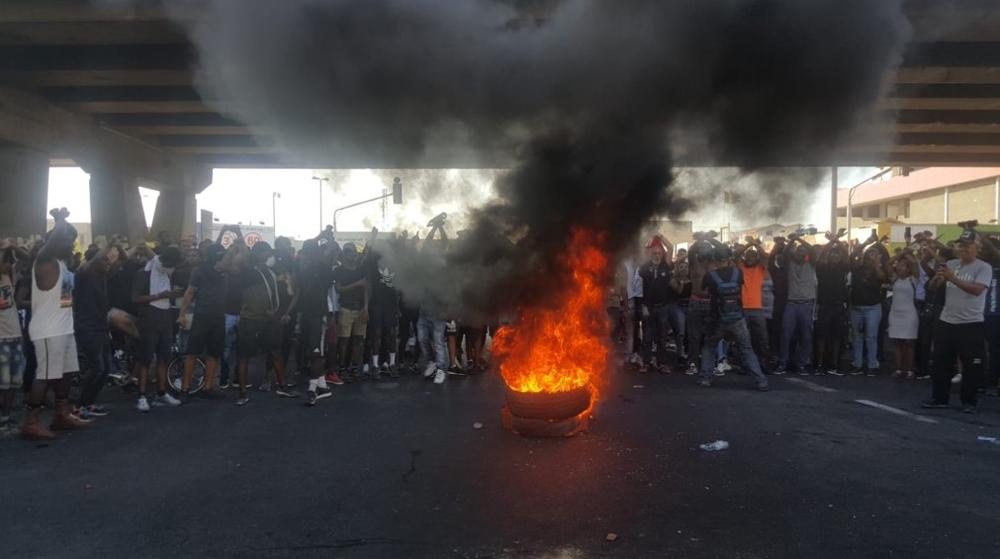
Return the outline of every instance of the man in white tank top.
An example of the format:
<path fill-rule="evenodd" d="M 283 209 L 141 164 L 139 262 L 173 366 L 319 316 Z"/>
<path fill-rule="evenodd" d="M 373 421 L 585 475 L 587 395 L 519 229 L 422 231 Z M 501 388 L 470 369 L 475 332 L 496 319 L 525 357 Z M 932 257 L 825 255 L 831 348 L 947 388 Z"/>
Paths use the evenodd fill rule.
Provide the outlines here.
<path fill-rule="evenodd" d="M 22 428 L 22 437 L 30 439 L 54 439 L 53 430 L 68 430 L 83 427 L 87 422 L 72 415 L 69 402 L 70 382 L 68 375 L 79 371 L 72 308 L 73 276 L 63 261 L 71 256 L 77 232 L 66 220 L 70 213 L 64 208 L 50 211 L 55 221 L 54 228 L 48 234 L 34 261 L 31 284 L 31 321 L 29 325 L 29 335 L 35 347 L 38 365 L 28 402 L 27 418 Z M 50 428 L 42 424 L 39 415 L 50 384 L 55 393 L 55 409 Z"/>

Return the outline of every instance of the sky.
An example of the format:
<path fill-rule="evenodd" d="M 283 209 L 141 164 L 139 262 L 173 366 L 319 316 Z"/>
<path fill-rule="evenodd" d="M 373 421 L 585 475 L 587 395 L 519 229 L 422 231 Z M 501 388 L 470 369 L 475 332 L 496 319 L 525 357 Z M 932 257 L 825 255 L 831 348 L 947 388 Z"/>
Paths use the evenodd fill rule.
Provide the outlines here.
<path fill-rule="evenodd" d="M 434 171 L 388 171 L 367 169 L 323 171 L 307 169 L 215 169 L 212 184 L 197 196 L 199 210 L 209 210 L 220 223 L 267 225 L 276 224 L 277 234 L 300 239 L 312 238 L 322 229 L 321 224 L 331 224 L 335 208 L 383 195 L 383 189 L 391 189 L 392 177 L 399 174 L 404 180 L 404 203 L 399 207 L 387 201 L 383 217 L 383 203 L 375 202 L 339 212 L 337 220 L 338 231 L 368 231 L 373 225 L 383 230 L 415 230 L 440 212 L 447 212 L 454 229 L 462 229 L 461 217 L 466 209 L 484 202 L 492 195 L 490 184 L 498 171 L 458 169 Z M 82 169 L 73 167 L 52 167 L 50 171 L 48 207 L 67 207 L 72 213 L 71 221 L 90 222 L 89 177 Z M 810 207 L 790 208 L 781 222 L 810 224 L 825 230 L 829 225 L 829 172 L 819 178 L 819 184 L 803 187 L 816 189 Z M 722 212 L 717 206 L 698 209 L 684 217 L 693 221 L 695 230 L 717 229 L 728 222 L 736 229 L 769 224 L 770 220 L 733 212 Z M 839 184 L 843 189 L 852 186 L 877 172 L 876 167 L 839 168 Z M 158 192 L 139 186 L 147 224 L 151 224 Z M 322 187 L 322 222 L 320 214 L 320 187 L 314 176 L 326 177 Z"/>

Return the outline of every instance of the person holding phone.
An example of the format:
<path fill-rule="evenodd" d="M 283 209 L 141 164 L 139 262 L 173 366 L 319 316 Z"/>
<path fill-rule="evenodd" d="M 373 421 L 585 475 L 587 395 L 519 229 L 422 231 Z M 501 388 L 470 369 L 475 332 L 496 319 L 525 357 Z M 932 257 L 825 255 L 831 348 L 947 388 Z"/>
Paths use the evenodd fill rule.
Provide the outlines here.
<path fill-rule="evenodd" d="M 167 392 L 167 366 L 171 357 L 176 313 L 171 307 L 171 299 L 182 296 L 183 292 L 172 287 L 171 277 L 181 261 L 181 251 L 175 246 L 166 246 L 146 264 L 145 268 L 137 273 L 133 284 L 132 299 L 138 310 L 138 328 L 140 335 L 140 343 L 137 358 L 137 374 L 139 381 L 139 397 L 136 404 L 137 410 L 144 413 L 151 409 L 146 393 L 149 368 L 155 361 L 158 386 L 157 396 L 153 404 L 172 407 L 180 405 L 180 401 Z"/>
<path fill-rule="evenodd" d="M 878 336 L 882 314 L 882 304 L 885 297 L 883 286 L 887 278 L 887 273 L 885 268 L 884 249 L 879 243 L 877 234 L 874 230 L 871 236 L 860 246 L 855 249 L 851 262 L 850 316 L 853 354 L 851 375 L 858 376 L 865 374 L 874 377 L 879 369 L 878 352 Z"/>
<path fill-rule="evenodd" d="M 956 374 L 956 358 L 962 364 L 961 400 L 964 413 L 976 413 L 977 391 L 982 383 L 985 333 L 984 314 L 986 293 L 992 279 L 992 267 L 978 258 L 979 246 L 976 232 L 970 228 L 962 232 L 956 244 L 958 257 L 938 266 L 936 272 L 947 282 L 945 303 L 934 329 L 933 361 L 934 365 L 932 397 L 921 404 L 926 408 L 948 408 L 952 377 Z"/>

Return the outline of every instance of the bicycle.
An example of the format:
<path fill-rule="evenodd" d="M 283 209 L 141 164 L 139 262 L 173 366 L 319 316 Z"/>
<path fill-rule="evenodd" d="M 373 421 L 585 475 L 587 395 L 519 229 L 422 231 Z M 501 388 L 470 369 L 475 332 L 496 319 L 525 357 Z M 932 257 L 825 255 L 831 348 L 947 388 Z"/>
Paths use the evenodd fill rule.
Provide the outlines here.
<path fill-rule="evenodd" d="M 111 336 L 112 371 L 108 374 L 108 386 L 121 386 L 124 390 L 138 382 L 132 374 L 134 359 L 134 344 L 127 338 L 123 341 Z M 170 359 L 167 366 L 167 379 L 168 389 L 175 394 L 181 394 L 182 378 L 184 369 L 185 355 L 180 352 L 184 340 L 178 335 L 171 346 Z M 204 389 L 206 365 L 202 359 L 196 357 L 194 370 L 189 393 L 194 394 Z"/>

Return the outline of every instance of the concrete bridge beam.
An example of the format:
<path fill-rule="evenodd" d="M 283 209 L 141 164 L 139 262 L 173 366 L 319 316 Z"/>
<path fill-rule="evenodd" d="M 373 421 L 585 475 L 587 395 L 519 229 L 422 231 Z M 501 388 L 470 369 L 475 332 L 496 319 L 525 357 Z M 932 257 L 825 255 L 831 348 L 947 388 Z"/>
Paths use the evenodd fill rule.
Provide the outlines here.
<path fill-rule="evenodd" d="M 49 158 L 46 153 L 22 147 L 9 146 L 0 148 L 0 237 L 27 237 L 44 234 L 46 227 Z"/>

